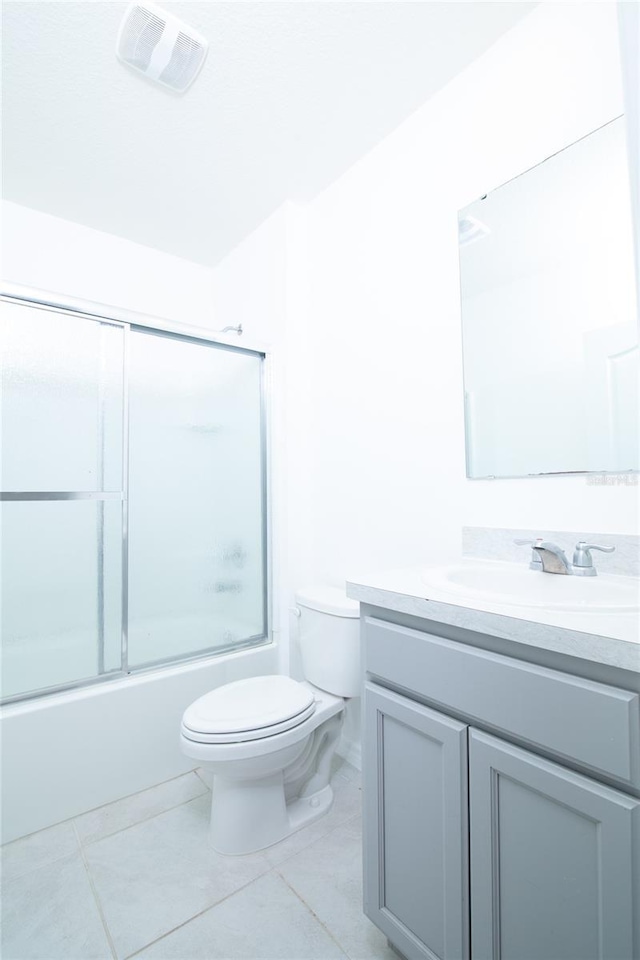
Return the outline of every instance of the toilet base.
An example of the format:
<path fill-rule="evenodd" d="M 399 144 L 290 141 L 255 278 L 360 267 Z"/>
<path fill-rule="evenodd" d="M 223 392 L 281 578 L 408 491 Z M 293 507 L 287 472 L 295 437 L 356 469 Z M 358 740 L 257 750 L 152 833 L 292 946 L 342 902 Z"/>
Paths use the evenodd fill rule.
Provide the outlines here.
<path fill-rule="evenodd" d="M 213 784 L 210 835 L 210 843 L 217 852 L 229 855 L 243 855 L 269 847 L 317 819 L 328 811 L 333 801 L 333 792 L 329 782 L 332 757 L 336 748 L 344 716 L 341 710 L 313 730 L 310 736 L 278 752 L 262 757 L 263 766 L 256 765 L 256 758 L 249 767 L 239 764 L 218 765 Z"/>
<path fill-rule="evenodd" d="M 287 805 L 290 825 L 290 834 L 311 823 L 328 812 L 333 803 L 333 791 L 331 786 L 327 785 L 316 793 L 310 796 L 298 798 Z"/>
<path fill-rule="evenodd" d="M 227 855 L 246 855 L 269 847 L 311 823 L 328 812 L 333 802 L 333 790 L 329 784 L 310 796 L 299 797 L 285 804 L 282 778 L 281 774 L 261 781 L 259 790 L 256 794 L 255 783 L 247 784 L 216 779 L 212 796 L 212 812 L 209 837 L 211 845 L 216 852 Z"/>

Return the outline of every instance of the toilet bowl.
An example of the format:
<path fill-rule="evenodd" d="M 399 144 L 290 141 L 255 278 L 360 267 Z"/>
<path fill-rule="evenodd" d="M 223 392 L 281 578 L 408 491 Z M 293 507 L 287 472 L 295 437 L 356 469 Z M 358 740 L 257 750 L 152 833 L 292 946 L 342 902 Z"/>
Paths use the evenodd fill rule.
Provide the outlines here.
<path fill-rule="evenodd" d="M 318 587 L 296 593 L 300 628 L 300 642 L 305 680 L 297 681 L 281 675 L 254 677 L 224 685 L 199 698 L 184 711 L 179 742 L 183 753 L 202 764 L 211 764 L 213 777 L 210 843 L 220 853 L 236 855 L 257 851 L 277 842 L 326 813 L 334 801 L 329 772 L 340 734 L 346 697 L 360 695 L 358 605 L 337 588 Z"/>

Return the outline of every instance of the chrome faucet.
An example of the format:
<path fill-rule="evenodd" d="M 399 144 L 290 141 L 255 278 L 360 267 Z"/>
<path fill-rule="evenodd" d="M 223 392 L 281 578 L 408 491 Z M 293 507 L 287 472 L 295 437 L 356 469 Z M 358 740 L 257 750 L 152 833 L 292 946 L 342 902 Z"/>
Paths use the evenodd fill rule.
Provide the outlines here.
<path fill-rule="evenodd" d="M 588 576 L 592 577 L 597 575 L 597 571 L 593 564 L 590 550 L 596 549 L 606 553 L 613 553 L 616 547 L 605 547 L 580 541 L 576 545 L 573 556 L 573 561 L 570 563 L 563 549 L 554 543 L 540 538 L 534 540 L 522 540 L 517 538 L 514 542 L 518 545 L 530 545 L 532 549 L 532 557 L 529 565 L 531 569 L 547 573 L 565 575 Z"/>
<path fill-rule="evenodd" d="M 569 575 L 573 573 L 572 567 L 563 549 L 554 543 L 549 541 L 541 541 L 540 543 L 536 543 L 532 548 L 540 557 L 543 572 L 564 575 Z"/>

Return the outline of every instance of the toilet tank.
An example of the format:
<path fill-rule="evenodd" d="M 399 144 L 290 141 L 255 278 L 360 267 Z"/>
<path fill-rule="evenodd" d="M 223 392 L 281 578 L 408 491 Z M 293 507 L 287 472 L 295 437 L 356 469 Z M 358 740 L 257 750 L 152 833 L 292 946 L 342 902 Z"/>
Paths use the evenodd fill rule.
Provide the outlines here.
<path fill-rule="evenodd" d="M 313 685 L 336 696 L 347 697 L 359 696 L 361 685 L 359 619 L 359 603 L 348 598 L 343 589 L 327 586 L 314 586 L 301 589 L 296 593 L 296 603 L 300 613 L 299 621 L 299 636 L 304 676 Z"/>

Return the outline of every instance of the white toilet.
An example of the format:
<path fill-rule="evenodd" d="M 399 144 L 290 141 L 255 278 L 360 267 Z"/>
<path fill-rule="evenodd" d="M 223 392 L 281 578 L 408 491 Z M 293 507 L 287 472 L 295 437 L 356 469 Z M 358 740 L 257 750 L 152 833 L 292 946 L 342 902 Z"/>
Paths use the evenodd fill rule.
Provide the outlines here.
<path fill-rule="evenodd" d="M 213 848 L 224 854 L 247 854 L 271 845 L 326 813 L 334 798 L 329 782 L 331 761 L 340 735 L 346 698 L 360 695 L 359 605 L 338 588 L 323 586 L 307 588 L 296 593 L 304 681 L 299 682 L 285 676 L 261 676 L 229 683 L 196 700 L 184 712 L 181 729 L 181 751 L 201 763 L 211 763 L 214 772 L 210 837 Z"/>

